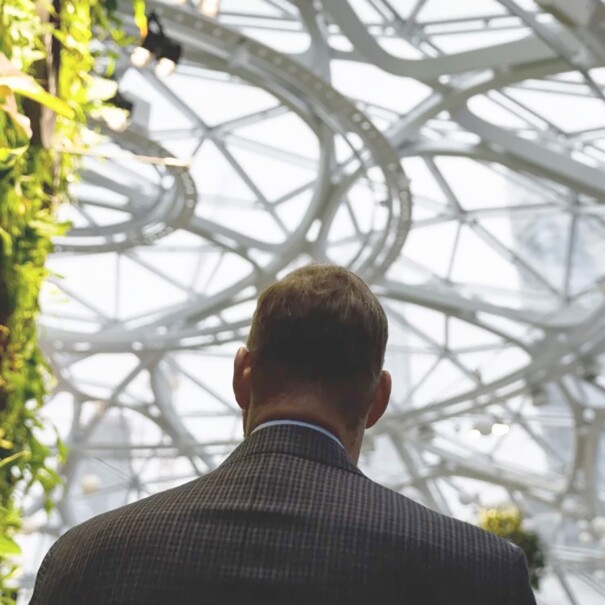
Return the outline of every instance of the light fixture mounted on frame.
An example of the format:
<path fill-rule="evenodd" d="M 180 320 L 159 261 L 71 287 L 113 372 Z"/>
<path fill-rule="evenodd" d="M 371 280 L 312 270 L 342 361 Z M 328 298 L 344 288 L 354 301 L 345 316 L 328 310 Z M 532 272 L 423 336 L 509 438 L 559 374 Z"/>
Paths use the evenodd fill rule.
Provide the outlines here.
<path fill-rule="evenodd" d="M 220 0 L 199 0 L 197 4 L 197 9 L 199 13 L 207 17 L 215 18 L 219 15 L 220 9 Z"/>
<path fill-rule="evenodd" d="M 155 72 L 158 77 L 166 77 L 170 75 L 174 72 L 182 54 L 182 47 L 177 43 L 172 41 L 165 34 L 157 14 L 152 12 L 148 18 L 148 31 L 140 46 L 136 47 L 131 54 L 131 62 L 135 67 L 142 68 L 150 64 L 153 59 L 157 59 L 157 63 L 155 67 Z"/>

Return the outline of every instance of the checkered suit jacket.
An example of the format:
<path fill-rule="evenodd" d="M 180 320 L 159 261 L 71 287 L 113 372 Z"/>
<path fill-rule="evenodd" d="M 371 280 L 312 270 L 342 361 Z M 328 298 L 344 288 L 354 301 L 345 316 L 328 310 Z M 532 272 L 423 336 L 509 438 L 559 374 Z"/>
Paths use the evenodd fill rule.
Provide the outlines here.
<path fill-rule="evenodd" d="M 223 603 L 338 604 L 396 603 L 404 605 L 525 605 L 535 604 L 522 551 L 475 527 L 441 515 L 375 483 L 363 475 L 337 443 L 311 428 L 281 425 L 263 428 L 246 439 L 218 469 L 192 482 L 97 517 L 68 531 L 49 551 L 39 571 L 31 605 L 155 605 Z"/>

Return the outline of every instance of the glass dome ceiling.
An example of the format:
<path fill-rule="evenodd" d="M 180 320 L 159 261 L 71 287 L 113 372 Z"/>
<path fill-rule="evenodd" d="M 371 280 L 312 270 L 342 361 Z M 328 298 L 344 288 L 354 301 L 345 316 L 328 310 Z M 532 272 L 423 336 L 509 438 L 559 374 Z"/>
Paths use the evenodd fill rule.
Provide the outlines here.
<path fill-rule="evenodd" d="M 44 293 L 41 335 L 59 382 L 44 412 L 71 447 L 63 496 L 49 520 L 33 498 L 23 543 L 31 558 L 22 582 L 27 588 L 48 545 L 67 528 L 100 512 L 184 482 L 215 468 L 241 439 L 241 418 L 230 392 L 231 358 L 245 338 L 256 297 L 266 284 L 297 266 L 316 260 L 348 265 L 370 283 L 388 311 L 391 334 L 386 363 L 395 380 L 390 413 L 366 438 L 361 464 L 367 475 L 433 508 L 472 522 L 481 506 L 514 502 L 548 546 L 548 571 L 537 598 L 542 604 L 601 604 L 605 595 L 605 382 L 602 371 L 605 346 L 605 67 L 605 7 L 600 1 L 522 0 L 223 0 L 217 21 L 199 14 L 197 3 L 148 1 L 169 37 L 183 46 L 183 56 L 173 76 L 157 77 L 152 66 L 135 68 L 124 55 L 117 67 L 121 93 L 134 103 L 131 126 L 123 133 L 102 129 L 102 145 L 86 160 L 82 181 L 73 187 L 74 204 L 62 210 L 75 227 L 59 241 L 50 265 L 55 274 Z"/>

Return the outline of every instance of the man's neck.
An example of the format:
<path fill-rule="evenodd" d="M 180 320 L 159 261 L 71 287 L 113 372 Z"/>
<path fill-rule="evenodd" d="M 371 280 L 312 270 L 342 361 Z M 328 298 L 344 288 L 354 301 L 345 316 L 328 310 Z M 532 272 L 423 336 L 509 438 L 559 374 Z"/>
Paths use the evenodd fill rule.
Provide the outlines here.
<path fill-rule="evenodd" d="M 309 400 L 306 401 L 294 403 L 290 402 L 286 403 L 281 402 L 265 404 L 258 406 L 253 405 L 246 415 L 244 431 L 246 436 L 250 435 L 256 427 L 274 420 L 287 420 L 298 421 L 318 426 L 335 436 L 342 445 L 353 462 L 358 463 L 363 437 L 363 427 L 353 430 L 347 429 L 346 422 L 332 414 L 326 413 L 326 405 Z"/>

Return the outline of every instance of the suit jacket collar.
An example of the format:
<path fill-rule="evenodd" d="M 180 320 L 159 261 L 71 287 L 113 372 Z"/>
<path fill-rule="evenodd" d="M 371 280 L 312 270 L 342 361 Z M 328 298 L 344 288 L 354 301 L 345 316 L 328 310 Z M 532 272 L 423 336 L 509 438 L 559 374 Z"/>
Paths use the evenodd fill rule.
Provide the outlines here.
<path fill-rule="evenodd" d="M 289 425 L 278 425 L 266 427 L 252 434 L 243 441 L 225 461 L 223 465 L 230 465 L 246 457 L 271 453 L 292 455 L 336 467 L 357 474 L 363 475 L 343 448 L 332 439 L 313 429 L 301 426 Z"/>

